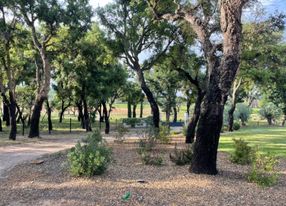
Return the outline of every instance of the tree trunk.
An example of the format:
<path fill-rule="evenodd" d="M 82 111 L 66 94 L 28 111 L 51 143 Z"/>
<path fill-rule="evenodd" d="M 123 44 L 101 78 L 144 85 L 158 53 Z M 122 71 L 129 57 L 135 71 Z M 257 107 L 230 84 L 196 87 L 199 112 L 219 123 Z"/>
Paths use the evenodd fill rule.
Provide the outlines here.
<path fill-rule="evenodd" d="M 0 116 L 0 132 L 4 131 L 3 130 L 2 125 L 2 120 Z"/>
<path fill-rule="evenodd" d="M 17 130 L 16 112 L 16 102 L 14 96 L 15 95 L 11 92 L 9 92 L 9 98 L 10 100 L 9 105 L 10 121 L 11 125 L 9 137 L 10 140 L 16 140 Z"/>
<path fill-rule="evenodd" d="M 83 105 L 84 109 L 84 120 L 85 128 L 87 132 L 92 131 L 90 120 L 88 110 L 87 104 L 86 100 L 84 96 L 82 96 Z"/>
<path fill-rule="evenodd" d="M 104 122 L 104 115 L 102 113 L 102 105 L 101 103 L 98 111 L 99 115 L 99 121 L 100 123 Z"/>
<path fill-rule="evenodd" d="M 202 105 L 200 118 L 198 123 L 198 127 L 196 135 L 196 140 L 194 148 L 194 153 L 190 170 L 195 173 L 215 175 L 218 171 L 216 165 L 218 144 L 223 120 L 223 113 L 224 107 L 227 97 L 235 78 L 237 71 L 239 67 L 240 47 L 242 28 L 241 21 L 242 7 L 248 1 L 234 0 L 229 1 L 221 1 L 220 12 L 220 22 L 223 39 L 223 57 L 219 58 L 212 52 L 213 46 L 210 42 L 210 37 L 205 38 L 204 34 L 207 34 L 200 27 L 196 27 L 197 33 L 202 44 L 204 53 L 208 64 L 208 82 L 206 90 L 206 94 Z"/>
<path fill-rule="evenodd" d="M 187 101 L 186 107 L 186 111 L 188 115 L 189 117 L 190 115 L 191 100 L 189 98 Z"/>
<path fill-rule="evenodd" d="M 10 121 L 9 108 L 7 104 L 3 103 L 3 121 L 5 121 L 6 123 L 7 128 L 9 125 L 10 127 Z"/>
<path fill-rule="evenodd" d="M 234 117 L 234 113 L 236 106 L 235 102 L 234 104 L 231 105 L 231 107 L 228 112 L 228 131 L 232 132 L 233 130 Z"/>
<path fill-rule="evenodd" d="M 40 119 L 43 103 L 44 102 L 46 98 L 42 97 L 38 98 L 37 98 L 36 102 L 35 102 L 31 118 L 30 127 L 30 129 L 28 137 L 31 138 L 38 137 L 40 136 L 39 131 L 39 127 Z"/>
<path fill-rule="evenodd" d="M 144 104 L 143 106 L 144 101 L 143 98 L 140 102 L 140 118 L 143 118 L 143 114 Z"/>
<path fill-rule="evenodd" d="M 131 109 L 132 111 L 131 104 L 130 99 L 129 101 L 128 99 L 127 104 L 128 113 L 127 116 L 128 118 L 132 118 L 132 112 Z"/>
<path fill-rule="evenodd" d="M 177 116 L 178 116 L 177 112 L 177 108 L 175 107 L 173 108 L 174 114 L 173 122 L 176 123 L 177 121 Z"/>
<path fill-rule="evenodd" d="M 52 110 L 49 104 L 49 102 L 50 101 L 46 100 L 47 111 L 48 119 L 48 126 L 49 134 L 53 129 L 52 122 L 51 118 Z"/>
<path fill-rule="evenodd" d="M 194 142 L 195 134 L 197 125 L 199 120 L 201 109 L 201 104 L 203 100 L 204 96 L 205 95 L 201 92 L 198 92 L 198 95 L 196 100 L 195 105 L 194 111 L 191 119 L 188 125 L 187 129 L 186 140 L 185 142 L 189 144 Z"/>
<path fill-rule="evenodd" d="M 155 128 L 159 128 L 160 118 L 160 113 L 158 105 L 154 98 L 153 94 L 147 85 L 145 81 L 144 75 L 141 69 L 137 69 L 136 71 L 137 71 L 138 78 L 141 85 L 141 88 L 145 94 L 147 98 L 151 108 L 153 117 L 153 125 Z"/>
<path fill-rule="evenodd" d="M 170 111 L 168 108 L 165 113 L 166 113 L 166 120 L 167 126 L 169 126 L 170 120 Z"/>
<path fill-rule="evenodd" d="M 284 116 L 281 126 L 284 127 L 285 125 L 286 118 L 286 114 L 284 114 Z"/>
<path fill-rule="evenodd" d="M 83 112 L 82 101 L 81 99 L 78 103 L 77 101 L 78 113 L 78 121 L 82 122 L 81 123 L 82 130 L 83 129 L 85 129 L 84 117 Z"/>
<path fill-rule="evenodd" d="M 268 116 L 267 121 L 269 126 L 273 125 L 272 124 L 272 118 L 271 117 L 269 118 Z"/>
<path fill-rule="evenodd" d="M 135 103 L 133 106 L 133 118 L 136 118 L 136 111 L 137 105 Z"/>
<path fill-rule="evenodd" d="M 109 115 L 107 109 L 106 102 L 103 101 L 102 103 L 103 107 L 103 112 L 105 120 L 105 134 L 109 134 L 110 130 L 110 128 Z"/>
<path fill-rule="evenodd" d="M 60 115 L 59 118 L 59 123 L 62 123 L 63 119 L 64 111 L 65 113 L 66 109 L 68 109 L 70 106 L 70 101 L 67 106 L 64 106 L 65 102 L 66 101 L 62 100 L 61 109 Z"/>

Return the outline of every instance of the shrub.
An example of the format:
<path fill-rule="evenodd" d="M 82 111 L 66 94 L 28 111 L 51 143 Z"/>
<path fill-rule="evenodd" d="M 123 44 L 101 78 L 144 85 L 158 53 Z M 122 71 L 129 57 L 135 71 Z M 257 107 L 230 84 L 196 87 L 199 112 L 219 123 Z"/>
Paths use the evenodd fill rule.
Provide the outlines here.
<path fill-rule="evenodd" d="M 97 131 L 87 137 L 83 142 L 83 144 L 79 142 L 76 145 L 68 154 L 68 158 L 70 167 L 70 171 L 72 175 L 77 176 L 88 176 L 99 175 L 103 173 L 107 169 L 108 165 L 111 161 L 111 153 L 112 155 L 111 149 L 108 148 L 103 140 L 101 135 L 99 131 Z"/>
<path fill-rule="evenodd" d="M 253 158 L 253 150 L 249 145 L 248 147 L 248 143 L 241 139 L 233 139 L 235 148 L 234 152 L 231 156 L 231 162 L 238 164 L 245 165 L 245 164 L 249 164 L 252 162 Z"/>
<path fill-rule="evenodd" d="M 236 131 L 240 129 L 240 124 L 238 122 L 234 122 L 233 127 L 234 130 Z"/>
<path fill-rule="evenodd" d="M 126 118 L 121 121 L 126 124 L 132 126 L 130 127 L 134 128 L 136 124 L 141 122 L 141 119 L 137 118 Z"/>
<path fill-rule="evenodd" d="M 260 110 L 259 112 L 262 117 L 263 118 L 267 120 L 269 125 L 271 125 L 273 120 L 278 118 L 280 117 L 282 113 L 281 109 L 278 108 L 274 103 L 270 102 L 271 103 L 264 104 Z"/>
<path fill-rule="evenodd" d="M 117 125 L 115 138 L 116 138 L 117 141 L 120 142 L 124 141 L 124 136 L 129 130 L 122 125 L 124 124 L 120 124 L 118 125 Z"/>
<path fill-rule="evenodd" d="M 165 143 L 165 144 L 170 143 L 171 139 L 170 132 L 170 128 L 167 126 L 161 126 L 159 130 L 159 132 L 156 136 L 156 137 L 160 142 Z"/>
<path fill-rule="evenodd" d="M 154 154 L 150 152 L 146 152 L 146 151 L 140 154 L 142 162 L 146 165 L 152 165 L 159 166 L 163 165 L 163 158 L 157 154 Z"/>
<path fill-rule="evenodd" d="M 245 124 L 248 120 L 250 116 L 251 110 L 246 104 L 242 103 L 238 103 L 236 106 L 236 108 L 234 114 L 235 119 L 240 120 L 242 125 L 246 125 Z"/>
<path fill-rule="evenodd" d="M 156 128 L 151 127 L 146 130 L 143 131 L 142 139 L 140 139 L 139 144 L 139 150 L 143 150 L 150 151 L 156 146 L 157 142 L 157 136 L 158 132 Z"/>
<path fill-rule="evenodd" d="M 257 183 L 259 185 L 263 187 L 266 187 L 271 186 L 277 183 L 278 177 L 278 173 L 275 168 L 277 166 L 278 162 L 277 158 L 270 154 L 264 155 L 257 152 L 256 151 L 255 156 L 254 161 L 253 161 L 251 170 L 248 175 L 248 180 L 251 182 Z"/>
<path fill-rule="evenodd" d="M 182 150 L 179 150 L 177 147 L 177 145 L 175 145 L 174 152 L 169 155 L 170 156 L 170 160 L 175 163 L 175 164 L 180 166 L 188 164 L 190 164 L 192 160 L 193 154 L 193 145 L 189 145 L 189 143 L 186 148 Z"/>

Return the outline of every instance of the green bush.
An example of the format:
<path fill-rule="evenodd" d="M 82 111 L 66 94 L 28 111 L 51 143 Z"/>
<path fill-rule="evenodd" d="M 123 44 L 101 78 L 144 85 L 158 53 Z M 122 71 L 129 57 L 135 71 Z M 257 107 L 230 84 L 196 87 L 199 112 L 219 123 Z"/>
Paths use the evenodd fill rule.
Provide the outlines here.
<path fill-rule="evenodd" d="M 235 130 L 236 131 L 240 129 L 240 124 L 238 122 L 234 122 L 233 126 L 233 130 Z"/>
<path fill-rule="evenodd" d="M 71 149 L 71 150 L 68 154 L 68 158 L 70 167 L 70 171 L 72 175 L 77 176 L 87 176 L 89 177 L 94 175 L 98 175 L 102 174 L 106 170 L 108 166 L 111 161 L 111 153 L 112 155 L 111 149 L 107 147 L 105 142 L 103 140 L 101 135 L 99 131 L 97 131 L 87 137 L 82 143 L 78 142 L 75 147 Z"/>
<path fill-rule="evenodd" d="M 254 160 L 252 164 L 252 166 L 251 170 L 248 175 L 248 180 L 251 182 L 257 183 L 259 185 L 263 187 L 266 187 L 271 186 L 277 183 L 278 177 L 278 173 L 275 168 L 277 166 L 278 162 L 277 158 L 270 154 L 264 155 L 257 152 L 256 152 Z"/>
<path fill-rule="evenodd" d="M 236 106 L 236 108 L 234 114 L 234 118 L 238 120 L 240 120 L 242 125 L 246 125 L 245 124 L 248 120 L 250 116 L 251 112 L 250 106 L 249 108 L 246 104 L 242 103 L 238 103 Z"/>
<path fill-rule="evenodd" d="M 116 133 L 115 135 L 116 141 L 121 142 L 125 141 L 124 140 L 124 136 L 127 132 L 128 133 L 129 130 L 122 125 L 124 124 L 118 124 L 116 128 Z"/>
<path fill-rule="evenodd" d="M 276 119 L 277 119 L 281 116 L 282 112 L 280 108 L 277 107 L 274 103 L 270 102 L 271 103 L 264 104 L 260 110 L 259 112 L 262 118 L 266 119 L 267 120 L 269 125 L 271 125 L 273 120 Z"/>
<path fill-rule="evenodd" d="M 161 142 L 165 144 L 166 144 L 170 143 L 171 139 L 170 132 L 170 128 L 168 126 L 164 126 L 162 125 L 159 130 L 159 133 L 158 133 L 156 138 Z"/>
<path fill-rule="evenodd" d="M 248 147 L 248 143 L 241 139 L 233 139 L 234 143 L 234 147 L 235 149 L 233 154 L 231 154 L 231 159 L 230 157 L 231 162 L 238 164 L 244 165 L 249 164 L 252 162 L 253 158 L 253 150 L 249 145 Z"/>
<path fill-rule="evenodd" d="M 159 166 L 163 165 L 163 158 L 161 156 L 153 154 L 154 153 L 148 152 L 144 151 L 146 152 L 142 152 L 140 155 L 142 162 L 146 165 L 152 165 Z"/>
<path fill-rule="evenodd" d="M 142 120 L 138 118 L 126 118 L 121 121 L 126 124 L 131 126 L 133 129 L 137 123 L 141 123 Z"/>
<path fill-rule="evenodd" d="M 170 156 L 170 160 L 175 163 L 175 164 L 180 166 L 188 164 L 190 164 L 192 160 L 193 154 L 193 145 L 189 145 L 189 143 L 186 148 L 182 150 L 179 150 L 177 147 L 177 145 L 175 145 L 174 152 L 169 155 Z"/>

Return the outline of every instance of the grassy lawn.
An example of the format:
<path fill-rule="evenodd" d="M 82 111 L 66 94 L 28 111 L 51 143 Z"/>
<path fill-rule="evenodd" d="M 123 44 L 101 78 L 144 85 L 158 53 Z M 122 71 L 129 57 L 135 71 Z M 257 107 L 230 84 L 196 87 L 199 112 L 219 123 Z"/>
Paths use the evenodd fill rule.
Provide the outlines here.
<path fill-rule="evenodd" d="M 251 146 L 258 146 L 258 149 L 264 153 L 269 152 L 277 156 L 286 157 L 286 127 L 272 126 L 268 126 L 262 125 L 264 126 L 254 126 L 246 127 L 232 133 L 221 133 L 220 143 L 219 147 L 220 151 L 233 152 L 233 138 L 237 139 L 241 138 L 250 143 Z"/>

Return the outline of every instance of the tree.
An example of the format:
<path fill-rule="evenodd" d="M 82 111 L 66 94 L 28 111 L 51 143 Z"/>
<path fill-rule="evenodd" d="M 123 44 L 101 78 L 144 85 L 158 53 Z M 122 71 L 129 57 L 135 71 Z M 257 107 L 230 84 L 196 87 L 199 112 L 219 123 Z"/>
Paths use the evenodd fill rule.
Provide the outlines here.
<path fill-rule="evenodd" d="M 140 85 L 148 100 L 151 107 L 153 118 L 154 127 L 159 127 L 159 108 L 152 92 L 146 82 L 144 72 L 151 69 L 154 64 L 166 53 L 172 41 L 169 37 L 175 34 L 175 31 L 173 27 L 169 26 L 164 22 L 157 24 L 150 14 L 147 3 L 145 1 L 131 0 L 132 1 L 117 0 L 115 4 L 110 4 L 104 8 L 100 8 L 97 13 L 102 23 L 107 29 L 110 37 L 115 37 L 109 39 L 113 47 L 113 51 L 119 56 L 124 59 L 126 63 L 137 75 Z M 149 51 L 149 55 L 141 65 L 140 56 Z"/>
<path fill-rule="evenodd" d="M 274 120 L 280 117 L 282 112 L 274 103 L 270 102 L 265 104 L 264 104 L 261 108 L 259 112 L 261 116 L 267 120 L 268 124 L 268 125 L 272 125 L 273 121 Z"/>
<path fill-rule="evenodd" d="M 189 23 L 195 32 L 202 48 L 207 65 L 207 82 L 206 93 L 202 105 L 196 136 L 196 140 L 194 150 L 194 154 L 190 170 L 195 173 L 211 174 L 213 175 L 217 174 L 216 162 L 217 158 L 217 152 L 221 128 L 222 127 L 224 106 L 229 92 L 239 67 L 239 59 L 241 39 L 242 29 L 241 20 L 242 10 L 244 6 L 248 1 L 246 0 L 210 1 L 197 1 L 196 4 L 191 3 L 183 5 L 174 0 L 177 8 L 174 12 L 167 12 L 160 10 L 159 0 L 149 2 L 154 14 L 157 19 L 166 19 L 174 21 L 179 20 L 183 20 Z M 220 28 L 222 39 L 222 43 L 215 44 L 211 40 L 211 36 L 214 32 L 218 32 Z M 216 52 L 222 49 L 221 55 Z"/>

